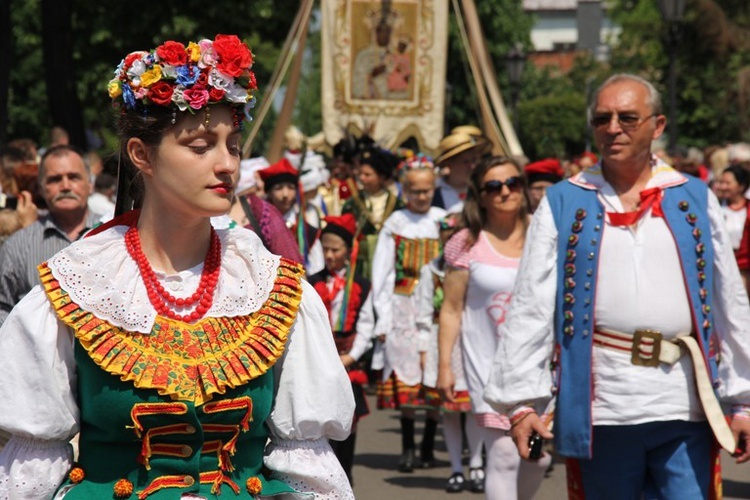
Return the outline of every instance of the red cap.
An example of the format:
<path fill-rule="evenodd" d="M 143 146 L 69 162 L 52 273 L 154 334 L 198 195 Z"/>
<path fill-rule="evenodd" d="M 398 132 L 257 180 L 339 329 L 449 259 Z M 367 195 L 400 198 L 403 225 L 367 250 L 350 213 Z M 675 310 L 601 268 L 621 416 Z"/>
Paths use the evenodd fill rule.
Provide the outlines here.
<path fill-rule="evenodd" d="M 356 232 L 356 218 L 350 213 L 346 213 L 339 216 L 326 216 L 323 220 L 327 223 L 321 234 L 332 233 L 340 237 L 350 246 L 352 245 L 353 239 Z"/>
<path fill-rule="evenodd" d="M 284 182 L 289 182 L 296 185 L 298 181 L 299 175 L 298 171 L 293 166 L 288 159 L 284 157 L 282 159 L 266 168 L 257 171 L 264 182 L 264 187 L 267 192 L 273 185 Z"/>
<path fill-rule="evenodd" d="M 327 224 L 331 224 L 339 226 L 343 228 L 353 236 L 356 231 L 356 220 L 352 213 L 346 213 L 339 216 L 327 216 L 323 219 Z"/>
<path fill-rule="evenodd" d="M 549 158 L 527 164 L 523 171 L 528 175 L 531 174 L 547 174 L 556 175 L 562 178 L 564 174 L 562 166 L 559 160 L 555 158 Z"/>
<path fill-rule="evenodd" d="M 594 164 L 598 162 L 598 158 L 597 155 L 591 152 L 587 151 L 586 151 L 579 155 L 576 159 L 576 163 L 580 163 L 580 159 L 586 158 L 593 162 Z"/>

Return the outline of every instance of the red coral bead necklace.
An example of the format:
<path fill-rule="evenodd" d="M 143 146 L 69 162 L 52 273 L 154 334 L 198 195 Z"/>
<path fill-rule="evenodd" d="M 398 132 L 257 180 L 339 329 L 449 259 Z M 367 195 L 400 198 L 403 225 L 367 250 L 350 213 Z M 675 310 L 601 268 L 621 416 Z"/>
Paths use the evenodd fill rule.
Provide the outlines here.
<path fill-rule="evenodd" d="M 146 256 L 143 252 L 137 227 L 133 224 L 125 234 L 125 242 L 128 253 L 137 265 L 146 288 L 149 300 L 158 314 L 180 321 L 189 322 L 201 319 L 212 306 L 214 294 L 221 267 L 221 243 L 215 230 L 211 227 L 211 236 L 209 248 L 205 258 L 200 280 L 197 290 L 190 296 L 186 298 L 177 298 L 164 289 L 150 265 Z M 174 308 L 188 308 L 195 305 L 195 309 L 189 314 L 182 315 L 175 312 Z"/>

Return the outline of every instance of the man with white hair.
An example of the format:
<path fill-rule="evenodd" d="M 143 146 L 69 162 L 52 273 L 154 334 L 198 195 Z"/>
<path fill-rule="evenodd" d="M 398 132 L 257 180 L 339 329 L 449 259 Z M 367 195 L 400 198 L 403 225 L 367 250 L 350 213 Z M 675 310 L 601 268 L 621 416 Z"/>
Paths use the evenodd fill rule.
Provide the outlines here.
<path fill-rule="evenodd" d="M 567 459 L 570 498 L 629 500 L 639 498 L 681 499 L 714 498 L 712 489 L 721 483 L 717 467 L 719 446 L 731 452 L 740 463 L 750 459 L 750 309 L 718 201 L 702 181 L 680 173 L 651 154 L 651 144 L 666 128 L 659 95 L 649 82 L 635 75 L 621 74 L 609 78 L 594 94 L 589 117 L 600 158 L 600 163 L 548 189 L 533 217 L 507 318 L 500 329 L 498 347 L 484 399 L 510 415 L 511 433 L 521 456 L 528 459 L 539 438 L 554 437 L 537 413 L 555 387 L 554 438 L 557 451 Z M 733 411 L 728 423 L 716 396 Z M 550 362 L 556 365 L 556 378 L 549 371 Z"/>
<path fill-rule="evenodd" d="M 96 217 L 88 210 L 87 203 L 91 188 L 89 170 L 82 154 L 70 145 L 58 145 L 47 150 L 41 160 L 39 170 L 39 188 L 48 208 L 48 213 L 29 226 L 13 234 L 0 249 L 0 325 L 4 322 L 10 311 L 38 282 L 37 266 L 79 238 L 96 223 Z"/>

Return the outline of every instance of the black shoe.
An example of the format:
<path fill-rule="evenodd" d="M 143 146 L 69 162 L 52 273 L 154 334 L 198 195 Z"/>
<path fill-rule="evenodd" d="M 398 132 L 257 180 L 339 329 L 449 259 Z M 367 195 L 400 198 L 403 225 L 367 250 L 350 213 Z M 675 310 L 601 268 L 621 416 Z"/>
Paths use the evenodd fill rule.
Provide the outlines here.
<path fill-rule="evenodd" d="M 421 459 L 420 464 L 421 467 L 427 469 L 434 467 L 435 461 L 434 454 L 432 453 L 422 453 L 420 459 Z"/>
<path fill-rule="evenodd" d="M 459 472 L 452 474 L 446 484 L 445 490 L 449 493 L 458 493 L 463 491 L 465 482 L 465 479 L 462 473 Z"/>
<path fill-rule="evenodd" d="M 409 473 L 413 472 L 414 462 L 414 449 L 408 449 L 404 451 L 398 464 L 398 469 L 400 472 Z"/>
<path fill-rule="evenodd" d="M 481 468 L 471 468 L 470 471 L 470 491 L 474 493 L 484 493 L 485 489 L 484 483 L 485 479 L 484 470 Z"/>

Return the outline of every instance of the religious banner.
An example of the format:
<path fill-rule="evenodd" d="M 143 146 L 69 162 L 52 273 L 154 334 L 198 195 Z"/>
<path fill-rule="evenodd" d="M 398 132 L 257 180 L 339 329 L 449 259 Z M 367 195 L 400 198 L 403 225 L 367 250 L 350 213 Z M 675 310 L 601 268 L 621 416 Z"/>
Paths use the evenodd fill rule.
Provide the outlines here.
<path fill-rule="evenodd" d="M 412 136 L 424 152 L 434 152 L 443 136 L 443 125 L 448 27 L 448 0 L 331 0 L 322 2 L 322 108 L 324 133 L 329 144 L 336 144 L 347 130 L 360 131 L 367 130 L 382 146 L 395 147 Z"/>

